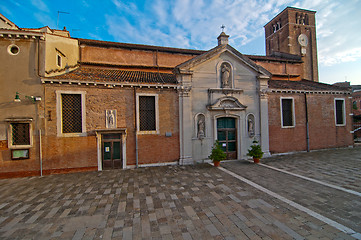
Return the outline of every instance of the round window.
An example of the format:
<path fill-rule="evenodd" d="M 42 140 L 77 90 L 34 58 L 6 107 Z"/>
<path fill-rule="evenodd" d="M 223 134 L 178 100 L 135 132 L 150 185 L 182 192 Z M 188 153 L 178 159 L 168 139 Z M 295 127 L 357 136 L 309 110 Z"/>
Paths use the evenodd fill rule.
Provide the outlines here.
<path fill-rule="evenodd" d="M 14 45 L 10 45 L 8 48 L 8 53 L 12 55 L 16 55 L 20 52 L 20 48 L 16 45 L 12 44 Z"/>

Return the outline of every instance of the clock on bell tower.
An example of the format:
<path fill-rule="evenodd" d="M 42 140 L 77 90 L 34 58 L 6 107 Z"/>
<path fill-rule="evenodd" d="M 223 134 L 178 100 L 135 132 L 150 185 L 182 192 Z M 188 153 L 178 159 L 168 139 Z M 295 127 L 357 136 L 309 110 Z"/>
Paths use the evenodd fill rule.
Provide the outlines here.
<path fill-rule="evenodd" d="M 318 82 L 318 73 L 317 50 L 316 36 L 315 11 L 306 10 L 292 7 L 288 7 L 280 13 L 264 26 L 265 30 L 266 50 L 266 55 L 271 56 L 276 52 L 282 52 L 301 56 L 303 63 L 303 76 L 300 78 Z"/>

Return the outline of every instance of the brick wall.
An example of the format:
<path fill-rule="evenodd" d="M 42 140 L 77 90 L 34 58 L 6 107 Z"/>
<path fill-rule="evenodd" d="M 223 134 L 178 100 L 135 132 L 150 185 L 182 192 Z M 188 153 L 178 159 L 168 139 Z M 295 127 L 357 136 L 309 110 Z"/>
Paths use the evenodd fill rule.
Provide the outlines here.
<path fill-rule="evenodd" d="M 307 106 L 309 125 L 309 136 L 310 150 L 327 148 L 342 147 L 353 145 L 353 140 L 351 132 L 352 126 L 351 118 L 348 113 L 351 113 L 351 101 L 347 95 L 315 94 L 307 94 Z M 279 153 L 297 151 L 307 151 L 306 130 L 306 117 L 305 98 L 304 94 L 271 93 L 269 96 L 269 121 L 270 153 Z M 283 97 L 293 97 L 295 106 L 295 127 L 289 128 L 281 128 L 280 99 L 281 95 Z M 346 107 L 346 126 L 336 126 L 334 112 L 334 98 L 344 98 Z"/>
<path fill-rule="evenodd" d="M 105 124 L 105 110 L 110 109 L 117 109 L 117 128 L 127 128 L 126 149 L 127 166 L 135 165 L 135 128 L 134 88 L 116 88 L 110 89 L 106 87 L 96 86 L 78 86 L 74 85 L 68 86 L 47 84 L 45 98 L 46 103 L 45 112 L 51 114 L 51 121 L 46 119 L 46 144 L 43 148 L 44 168 L 49 170 L 63 168 L 97 168 L 97 144 L 95 130 L 106 129 Z M 138 135 L 138 145 L 139 149 L 138 160 L 140 164 L 160 163 L 178 161 L 179 157 L 179 138 L 178 115 L 178 95 L 175 89 L 157 89 L 151 88 L 141 89 L 137 88 L 137 93 L 145 93 L 158 94 L 159 106 L 159 134 Z M 86 91 L 86 123 L 87 137 L 61 137 L 57 136 L 56 96 L 55 90 L 70 91 Z M 172 137 L 166 137 L 166 132 L 172 132 Z"/>

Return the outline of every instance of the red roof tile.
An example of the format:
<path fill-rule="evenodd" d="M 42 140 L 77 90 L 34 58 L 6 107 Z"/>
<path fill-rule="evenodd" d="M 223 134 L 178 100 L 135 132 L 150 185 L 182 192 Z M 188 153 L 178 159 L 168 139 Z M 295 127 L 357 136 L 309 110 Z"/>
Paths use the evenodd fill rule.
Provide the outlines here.
<path fill-rule="evenodd" d="M 176 84 L 176 78 L 174 74 L 163 73 L 153 72 L 133 71 L 129 71 L 114 69 L 90 68 L 84 67 L 80 67 L 73 71 L 65 74 L 47 78 L 52 79 L 57 79 L 72 80 L 87 81 L 110 82 L 112 81 L 117 82 L 146 83 L 157 83 L 172 84 Z"/>

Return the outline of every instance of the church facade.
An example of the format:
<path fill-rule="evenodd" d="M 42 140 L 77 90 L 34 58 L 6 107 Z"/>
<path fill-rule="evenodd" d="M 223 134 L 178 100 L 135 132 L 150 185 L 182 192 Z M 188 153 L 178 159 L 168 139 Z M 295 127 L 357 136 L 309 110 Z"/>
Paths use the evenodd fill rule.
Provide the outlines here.
<path fill-rule="evenodd" d="M 12 77 L 21 88 L 8 89 L 0 104 L 4 105 L 0 128 L 0 171 L 2 177 L 25 176 L 56 173 L 177 164 L 192 164 L 207 160 L 214 142 L 218 140 L 229 159 L 247 159 L 247 150 L 255 139 L 259 142 L 266 156 L 273 154 L 353 146 L 351 109 L 352 105 L 351 92 L 347 89 L 318 82 L 316 33 L 315 28 L 315 12 L 302 9 L 288 7 L 265 25 L 266 39 L 266 56 L 243 55 L 227 43 L 229 36 L 222 32 L 218 38 L 218 45 L 210 50 L 204 51 L 70 38 L 65 30 L 56 32 L 50 29 L 38 31 L 21 29 L 7 20 L 8 26 L 1 35 L 1 45 L 3 49 L 15 45 L 20 48 L 19 54 L 2 53 L 2 59 L 10 64 L 7 68 L 15 69 L 20 67 L 15 63 L 20 57 L 32 63 L 39 57 L 39 72 L 32 75 L 32 82 L 23 81 L 28 77 L 14 73 Z M 13 37 L 21 39 L 17 42 L 34 43 L 34 49 L 39 45 L 38 51 L 28 51 L 26 47 L 14 43 Z M 9 78 L 6 70 L 1 69 L 1 83 L 5 85 Z M 34 96 L 27 98 L 19 97 L 17 91 Z M 12 95 L 17 96 L 22 101 L 12 102 Z M 33 54 L 32 59 L 22 54 Z M 50 41 L 56 38 L 64 41 Z M 19 111 L 20 107 L 27 111 Z"/>

